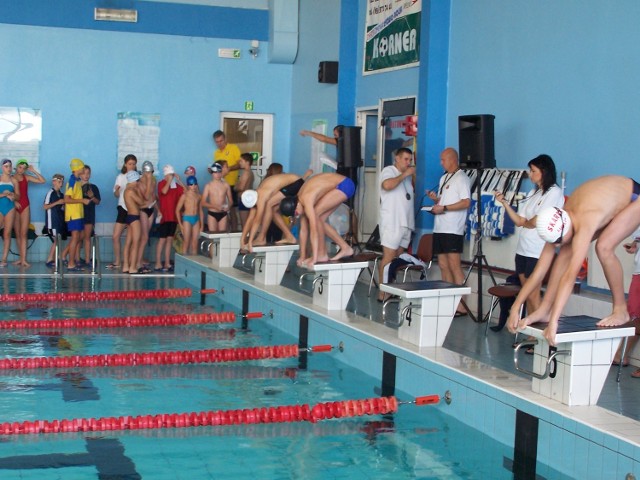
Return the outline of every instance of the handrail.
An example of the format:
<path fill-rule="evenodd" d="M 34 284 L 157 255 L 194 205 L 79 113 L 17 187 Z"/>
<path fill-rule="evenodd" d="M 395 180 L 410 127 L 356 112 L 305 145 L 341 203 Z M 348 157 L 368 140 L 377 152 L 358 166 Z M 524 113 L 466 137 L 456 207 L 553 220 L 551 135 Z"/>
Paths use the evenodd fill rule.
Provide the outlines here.
<path fill-rule="evenodd" d="M 550 374 L 550 366 L 558 355 L 569 355 L 571 350 L 558 350 L 551 352 L 546 362 L 545 372 L 542 375 L 519 366 L 518 359 L 518 353 L 521 348 L 525 346 L 530 347 L 538 344 L 538 340 L 526 340 L 517 344 L 514 350 L 514 365 L 517 371 L 541 380 L 546 379 Z"/>

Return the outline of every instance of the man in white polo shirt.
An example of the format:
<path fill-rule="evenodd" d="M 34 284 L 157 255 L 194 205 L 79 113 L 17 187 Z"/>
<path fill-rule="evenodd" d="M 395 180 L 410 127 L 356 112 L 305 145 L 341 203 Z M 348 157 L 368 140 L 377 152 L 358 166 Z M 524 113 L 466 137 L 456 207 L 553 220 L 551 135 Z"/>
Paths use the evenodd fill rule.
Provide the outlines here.
<path fill-rule="evenodd" d="M 450 148 L 445 148 L 441 153 L 440 157 L 445 173 L 440 179 L 438 192 L 430 191 L 426 194 L 436 203 L 431 211 L 435 216 L 433 253 L 438 256 L 438 263 L 442 273 L 442 280 L 460 285 L 465 281 L 461 266 L 461 257 L 467 213 L 470 203 L 470 186 L 469 177 L 459 167 L 457 150 Z"/>

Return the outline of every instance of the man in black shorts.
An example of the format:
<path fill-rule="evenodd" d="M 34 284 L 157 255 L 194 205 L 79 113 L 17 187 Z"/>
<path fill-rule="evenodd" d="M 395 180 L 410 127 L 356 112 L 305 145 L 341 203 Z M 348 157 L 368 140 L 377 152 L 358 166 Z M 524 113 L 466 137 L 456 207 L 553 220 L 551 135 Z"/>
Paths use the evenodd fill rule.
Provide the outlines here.
<path fill-rule="evenodd" d="M 441 152 L 441 164 L 446 172 L 440 179 L 438 192 L 428 190 L 427 195 L 436 203 L 432 208 L 431 213 L 435 214 L 433 253 L 438 256 L 438 261 L 444 281 L 460 285 L 465 281 L 461 266 L 461 257 L 467 213 L 470 203 L 470 183 L 467 174 L 459 168 L 458 155 L 455 149 L 447 148 Z"/>

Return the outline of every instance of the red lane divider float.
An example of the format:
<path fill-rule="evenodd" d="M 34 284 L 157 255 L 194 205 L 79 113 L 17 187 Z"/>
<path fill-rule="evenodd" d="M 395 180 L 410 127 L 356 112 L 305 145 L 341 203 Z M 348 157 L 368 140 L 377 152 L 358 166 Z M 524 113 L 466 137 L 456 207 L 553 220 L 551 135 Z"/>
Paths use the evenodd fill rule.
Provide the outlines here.
<path fill-rule="evenodd" d="M 236 315 L 232 312 L 221 312 L 219 313 L 200 313 L 118 317 L 75 318 L 31 320 L 12 320 L 0 322 L 0 330 L 48 329 L 79 328 L 115 328 L 161 326 L 171 326 L 197 324 L 208 324 L 233 323 L 236 319 Z M 250 317 L 246 318 L 260 318 L 258 317 Z"/>
<path fill-rule="evenodd" d="M 210 289 L 201 289 L 200 292 L 202 294 L 213 294 L 217 293 L 217 290 L 212 288 L 208 288 Z"/>
<path fill-rule="evenodd" d="M 316 422 L 329 419 L 395 413 L 401 404 L 412 403 L 422 405 L 435 402 L 420 403 L 416 400 L 412 402 L 399 402 L 394 396 L 320 403 L 311 407 L 307 404 L 259 408 L 148 415 L 52 420 L 43 420 L 16 422 L 5 422 L 0 424 L 0 435 L 9 435 L 101 431 L 179 428 L 248 424 L 259 424 L 297 422 Z M 431 394 L 429 398 L 440 397 Z"/>
<path fill-rule="evenodd" d="M 49 302 L 96 301 L 129 300 L 160 299 L 190 297 L 192 294 L 192 290 L 188 288 L 182 289 L 133 290 L 129 291 L 84 292 L 30 293 L 10 294 L 0 294 L 0 302 Z"/>
<path fill-rule="evenodd" d="M 275 346 L 266 346 L 235 348 L 179 351 L 137 353 L 55 357 L 24 357 L 0 359 L 0 370 L 29 369 L 56 368 L 91 367 L 127 366 L 140 365 L 159 365 L 215 363 L 298 357 L 300 348 L 296 345 L 277 345 Z M 309 351 L 323 352 L 332 350 L 332 346 L 320 346 L 307 349 Z"/>

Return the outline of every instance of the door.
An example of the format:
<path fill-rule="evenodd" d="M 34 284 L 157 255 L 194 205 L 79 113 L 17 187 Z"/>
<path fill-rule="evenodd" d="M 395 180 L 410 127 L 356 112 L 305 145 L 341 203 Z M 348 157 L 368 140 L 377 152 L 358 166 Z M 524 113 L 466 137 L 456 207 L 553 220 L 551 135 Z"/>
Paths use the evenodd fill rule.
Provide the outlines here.
<path fill-rule="evenodd" d="M 380 198 L 377 183 L 377 179 L 378 111 L 377 109 L 366 109 L 357 111 L 357 124 L 362 127 L 362 137 L 364 168 L 363 181 L 365 188 L 361 188 L 360 191 L 363 198 L 359 203 L 361 207 L 358 213 L 360 237 L 362 241 L 366 242 L 378 223 L 378 215 Z"/>
<path fill-rule="evenodd" d="M 251 153 L 254 158 L 252 169 L 254 172 L 254 189 L 259 183 L 266 174 L 267 169 L 272 162 L 273 130 L 273 115 L 269 114 L 259 114 L 239 112 L 221 112 L 220 117 L 221 130 L 224 132 L 228 142 L 237 145 L 242 153 Z"/>

